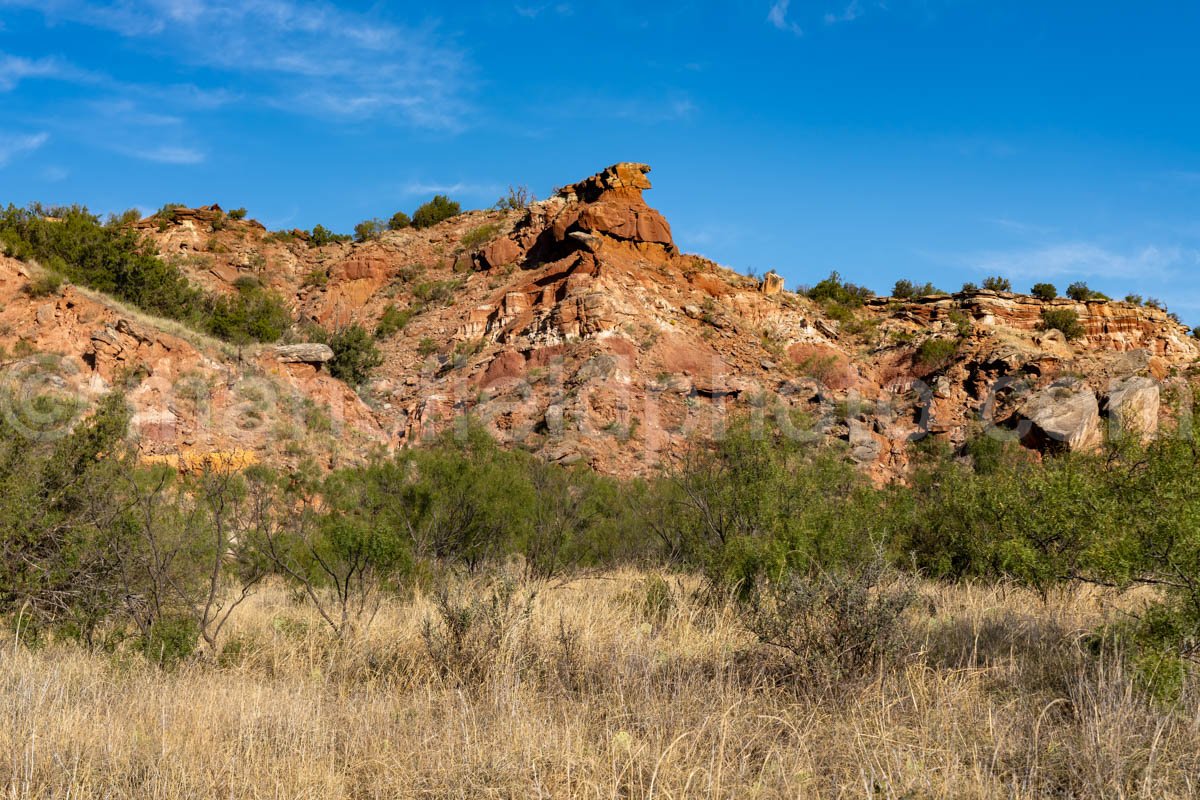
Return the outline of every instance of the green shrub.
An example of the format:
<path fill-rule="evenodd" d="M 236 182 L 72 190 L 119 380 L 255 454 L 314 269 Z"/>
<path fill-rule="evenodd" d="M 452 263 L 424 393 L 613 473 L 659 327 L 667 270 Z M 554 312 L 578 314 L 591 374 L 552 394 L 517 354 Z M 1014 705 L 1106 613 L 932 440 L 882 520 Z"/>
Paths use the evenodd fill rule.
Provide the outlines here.
<path fill-rule="evenodd" d="M 140 644 L 143 656 L 162 667 L 169 669 L 190 657 L 195 651 L 200 638 L 199 628 L 194 618 L 182 615 L 160 616 L 151 625 Z"/>
<path fill-rule="evenodd" d="M 869 289 L 842 280 L 838 272 L 834 271 L 825 279 L 808 289 L 801 289 L 801 293 L 818 302 L 825 303 L 835 303 L 849 307 L 859 307 L 868 299 L 873 296 Z"/>
<path fill-rule="evenodd" d="M 319 224 L 314 227 L 309 235 L 308 244 L 313 247 L 319 247 L 331 244 L 351 241 L 350 235 L 337 234 Z"/>
<path fill-rule="evenodd" d="M 228 212 L 228 217 L 233 220 L 242 220 L 246 218 L 248 212 L 246 208 L 242 207 L 240 208 L 234 209 Z"/>
<path fill-rule="evenodd" d="M 372 219 L 358 223 L 354 229 L 354 240 L 361 243 L 363 242 L 377 240 L 387 228 L 386 224 L 380 219 Z"/>
<path fill-rule="evenodd" d="M 412 214 L 411 225 L 416 228 L 427 228 L 461 213 L 461 207 L 459 203 L 451 200 L 444 195 L 434 195 L 431 200 L 421 206 Z"/>
<path fill-rule="evenodd" d="M 1090 289 L 1085 282 L 1079 281 L 1071 284 L 1068 288 L 1066 292 L 1067 297 L 1078 302 L 1097 301 L 1105 301 L 1111 299 L 1102 293 Z"/>
<path fill-rule="evenodd" d="M 437 352 L 438 348 L 436 341 L 429 337 L 422 337 L 418 344 L 417 353 L 423 357 L 427 357 Z"/>
<path fill-rule="evenodd" d="M 354 324 L 337 332 L 329 337 L 328 344 L 335 354 L 329 365 L 330 373 L 335 377 L 353 386 L 358 386 L 368 381 L 372 374 L 383 362 L 383 357 L 375 345 L 369 333 L 358 324 Z"/>
<path fill-rule="evenodd" d="M 1034 297 L 1044 301 L 1051 301 L 1057 298 L 1057 289 L 1054 284 L 1043 282 L 1032 285 L 1031 293 Z"/>
<path fill-rule="evenodd" d="M 392 215 L 387 224 L 388 229 L 394 231 L 404 229 L 410 227 L 412 223 L 410 217 L 404 212 L 400 211 Z"/>
<path fill-rule="evenodd" d="M 965 282 L 962 286 L 960 292 L 966 294 L 970 294 L 978 292 L 980 290 L 978 285 L 972 282 Z"/>
<path fill-rule="evenodd" d="M 915 354 L 915 359 L 918 364 L 929 369 L 938 369 L 949 363 L 958 350 L 959 342 L 953 339 L 930 338 L 924 341 L 918 348 Z"/>
<path fill-rule="evenodd" d="M 896 282 L 892 291 L 892 296 L 899 299 L 906 299 L 936 295 L 946 294 L 935 287 L 932 283 L 916 284 L 906 279 L 901 279 Z"/>
<path fill-rule="evenodd" d="M 84 207 L 46 208 L 35 204 L 24 210 L 11 206 L 0 213 L 0 239 L 15 256 L 38 260 L 71 281 L 109 295 L 158 316 L 170 318 L 226 339 L 270 341 L 278 337 L 290 322 L 290 316 L 278 298 L 259 290 L 231 299 L 205 293 L 191 284 L 178 266 L 164 262 L 134 230 L 120 225 L 104 225 Z M 173 214 L 170 205 L 163 214 Z M 60 220 L 51 223 L 47 216 Z"/>
<path fill-rule="evenodd" d="M 462 247 L 468 251 L 476 249 L 495 238 L 499 231 L 499 225 L 493 223 L 479 226 L 469 231 L 462 237 L 461 242 Z"/>
<path fill-rule="evenodd" d="M 413 296 L 423 304 L 432 305 L 448 305 L 452 303 L 455 294 L 462 285 L 462 279 L 450 279 L 442 281 L 432 281 L 417 283 L 412 290 Z"/>
<path fill-rule="evenodd" d="M 1079 320 L 1078 315 L 1073 309 L 1047 309 L 1042 312 L 1040 327 L 1043 330 L 1059 330 L 1067 340 L 1073 340 L 1083 335 L 1085 331 Z"/>
<path fill-rule="evenodd" d="M 401 310 L 393 304 L 389 304 L 384 308 L 375 330 L 375 338 L 380 339 L 386 339 L 393 336 L 404 328 L 408 323 L 419 311 L 419 307 L 411 307 Z"/>
<path fill-rule="evenodd" d="M 242 275 L 235 279 L 233 285 L 236 290 L 243 293 L 250 292 L 262 289 L 262 283 L 257 277 L 250 275 Z"/>
<path fill-rule="evenodd" d="M 329 276 L 327 270 L 323 268 L 317 268 L 308 273 L 304 278 L 301 285 L 304 287 L 322 287 L 327 285 L 329 281 Z"/>
<path fill-rule="evenodd" d="M 215 336 L 237 343 L 247 343 L 252 341 L 269 342 L 278 340 L 292 323 L 292 316 L 281 298 L 274 293 L 263 289 L 256 281 L 243 283 L 232 296 L 210 296 L 204 302 L 203 328 Z"/>
<path fill-rule="evenodd" d="M 182 205 L 174 203 L 166 203 L 152 216 L 157 220 L 159 231 L 165 231 L 169 225 L 174 223 L 177 218 L 177 211 L 186 207 Z M 57 216 L 55 213 L 50 216 Z"/>
<path fill-rule="evenodd" d="M 110 227 L 122 227 L 134 224 L 141 220 L 141 212 L 136 208 L 130 208 L 118 214 L 110 214 L 108 219 L 106 225 Z"/>
<path fill-rule="evenodd" d="M 63 282 L 62 276 L 55 272 L 47 271 L 35 278 L 26 286 L 25 291 L 30 297 L 37 298 L 47 297 L 53 295 L 57 295 L 61 290 Z"/>
<path fill-rule="evenodd" d="M 1006 278 L 998 276 L 990 276 L 985 278 L 982 285 L 985 290 L 1000 292 L 1011 292 L 1012 288 L 1011 281 Z"/>

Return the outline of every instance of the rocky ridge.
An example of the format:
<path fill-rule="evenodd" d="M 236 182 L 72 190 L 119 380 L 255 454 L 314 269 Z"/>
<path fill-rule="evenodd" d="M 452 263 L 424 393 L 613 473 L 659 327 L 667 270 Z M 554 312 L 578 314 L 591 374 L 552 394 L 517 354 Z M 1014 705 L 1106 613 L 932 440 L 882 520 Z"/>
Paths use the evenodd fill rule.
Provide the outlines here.
<path fill-rule="evenodd" d="M 323 365 L 332 354 L 302 339 L 242 352 L 131 314 L 70 286 L 58 298 L 27 298 L 28 268 L 0 260 L 0 345 L 32 354 L 56 353 L 67 369 L 64 384 L 90 396 L 120 382 L 138 409 L 136 430 L 149 457 L 242 449 L 287 464 L 312 455 L 331 465 L 361 456 L 371 447 L 411 447 L 470 413 L 504 440 L 560 463 L 584 463 L 613 474 L 646 474 L 677 459 L 694 440 L 712 437 L 733 413 L 784 414 L 798 410 L 880 482 L 904 477 L 916 439 L 934 435 L 957 447 L 986 428 L 1016 438 L 1035 452 L 1096 447 L 1114 420 L 1149 437 L 1175 412 L 1164 396 L 1189 392 L 1200 347 L 1162 310 L 1116 302 L 1041 301 L 1028 296 L 984 291 L 901 301 L 881 297 L 836 316 L 804 296 L 785 290 L 778 274 L 750 278 L 676 249 L 667 220 L 645 202 L 649 166 L 621 162 L 522 210 L 468 212 L 428 229 L 389 231 L 370 241 L 313 247 L 298 233 L 270 233 L 253 221 L 227 219 L 216 206 L 177 210 L 171 221 L 145 220 L 138 227 L 160 252 L 208 290 L 231 291 L 249 278 L 285 296 L 298 318 L 333 329 L 356 322 L 373 331 L 384 314 L 403 315 L 403 329 L 380 340 L 384 364 L 357 394 L 329 376 Z M 1084 334 L 1074 341 L 1039 327 L 1045 309 L 1075 310 Z M 242 410 L 216 427 L 200 407 Z M 179 387 L 197 376 L 204 388 L 193 403 Z M 945 340 L 940 358 L 929 359 L 929 340 Z"/>

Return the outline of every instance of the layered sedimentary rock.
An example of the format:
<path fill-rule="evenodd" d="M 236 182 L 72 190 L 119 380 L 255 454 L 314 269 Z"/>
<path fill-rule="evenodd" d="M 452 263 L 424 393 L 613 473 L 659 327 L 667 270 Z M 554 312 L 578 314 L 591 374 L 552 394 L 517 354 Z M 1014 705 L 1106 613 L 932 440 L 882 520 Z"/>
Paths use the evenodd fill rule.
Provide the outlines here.
<path fill-rule="evenodd" d="M 827 307 L 786 289 L 781 275 L 743 276 L 703 258 L 678 253 L 667 220 L 645 202 L 649 167 L 620 162 L 521 209 L 466 212 L 429 228 L 389 231 L 363 242 L 317 245 L 304 232 L 268 232 L 250 220 L 230 220 L 213 207 L 185 210 L 135 226 L 167 259 L 208 291 L 233 293 L 247 277 L 279 294 L 302 325 L 319 324 L 331 331 L 356 324 L 375 332 L 384 360 L 373 378 L 353 391 L 319 367 L 332 353 L 314 345 L 236 348 L 170 333 L 170 325 L 123 314 L 70 288 L 53 298 L 33 299 L 23 292 L 32 274 L 10 261 L 0 275 L 0 347 L 66 354 L 65 384 L 100 389 L 122 382 L 136 408 L 135 425 L 150 456 L 248 449 L 267 461 L 299 462 L 315 455 L 330 465 L 365 455 L 372 447 L 412 447 L 470 414 L 504 442 L 563 464 L 580 463 L 619 475 L 650 474 L 720 433 L 734 416 L 766 419 L 844 448 L 845 456 L 880 482 L 905 478 L 915 443 L 932 436 L 965 453 L 965 443 L 995 427 L 1039 452 L 1091 449 L 1116 429 L 1147 438 L 1174 424 L 1198 375 L 1196 341 L 1162 310 L 1120 302 L 1043 301 L 1024 295 L 986 291 L 902 300 L 881 297 L 853 309 Z M 1075 311 L 1083 334 L 1073 340 L 1042 325 L 1045 311 Z"/>

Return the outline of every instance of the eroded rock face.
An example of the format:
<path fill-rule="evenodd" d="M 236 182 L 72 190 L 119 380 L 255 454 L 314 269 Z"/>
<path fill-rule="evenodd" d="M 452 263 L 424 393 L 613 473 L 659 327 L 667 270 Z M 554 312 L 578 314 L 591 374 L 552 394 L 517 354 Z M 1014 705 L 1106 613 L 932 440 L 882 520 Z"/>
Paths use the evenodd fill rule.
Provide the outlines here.
<path fill-rule="evenodd" d="M 849 457 L 877 482 L 905 477 L 913 441 L 930 435 L 958 449 L 986 423 L 1023 429 L 1028 447 L 1087 450 L 1115 419 L 1145 433 L 1172 415 L 1146 381 L 1200 382 L 1197 342 L 1160 310 L 1119 303 L 1077 303 L 986 291 L 905 301 L 874 300 L 835 321 L 817 304 L 787 289 L 774 272 L 757 280 L 675 250 L 667 221 L 645 203 L 649 167 L 621 162 L 522 210 L 467 212 L 430 228 L 389 231 L 368 242 L 314 246 L 301 234 L 268 234 L 253 222 L 223 219 L 213 208 L 180 213 L 169 226 L 150 219 L 137 228 L 206 291 L 229 292 L 247 274 L 281 295 L 299 320 L 335 328 L 356 323 L 373 331 L 386 310 L 394 327 L 377 341 L 385 362 L 359 396 L 319 367 L 331 355 L 323 349 L 224 348 L 183 341 L 139 317 L 130 325 L 117 312 L 83 300 L 69 287 L 59 298 L 33 301 L 22 292 L 30 277 L 18 264 L 0 270 L 0 345 L 13 350 L 18 337 L 40 351 L 71 354 L 75 380 L 102 387 L 132 375 L 148 375 L 131 394 L 140 437 L 157 454 L 185 447 L 217 452 L 244 446 L 271 460 L 303 443 L 274 441 L 278 431 L 302 440 L 334 418 L 338 448 L 317 449 L 331 460 L 368 452 L 362 441 L 344 442 L 343 430 L 358 430 L 375 446 L 412 446 L 468 413 L 485 422 L 501 441 L 557 461 L 586 464 L 615 475 L 649 474 L 681 457 L 691 443 L 717 434 L 733 415 L 768 412 L 810 421 L 823 438 L 841 440 Z M 1043 310 L 1074 309 L 1085 333 L 1075 340 L 1039 328 Z M 953 343 L 952 354 L 923 359 L 919 348 L 929 339 Z M 181 381 L 201 383 L 203 404 L 170 388 Z M 272 403 L 284 390 L 299 392 L 307 402 Z M 224 430 L 207 422 L 223 414 L 231 420 Z"/>
<path fill-rule="evenodd" d="M 1161 395 L 1158 382 L 1147 376 L 1131 376 L 1116 383 L 1108 394 L 1105 405 L 1105 409 L 1114 435 L 1125 431 L 1145 441 L 1157 434 L 1159 426 Z"/>
<path fill-rule="evenodd" d="M 1094 392 L 1080 382 L 1072 379 L 1064 379 L 1032 394 L 1022 405 L 1019 412 L 1021 420 L 1018 424 L 1018 433 L 1026 446 L 1046 452 L 1082 452 L 1098 448 L 1103 440 L 1098 401 Z"/>
<path fill-rule="evenodd" d="M 979 326 L 1038 332 L 1038 336 L 1046 340 L 1055 339 L 1065 345 L 1060 335 L 1039 331 L 1044 310 L 1074 311 L 1084 331 L 1083 337 L 1071 346 L 1119 351 L 1146 350 L 1155 356 L 1174 356 L 1196 352 L 1187 327 L 1170 319 L 1165 310 L 1116 301 L 1091 301 L 1080 303 L 1066 299 L 1043 301 L 1031 296 L 983 290 L 966 294 L 914 298 L 904 304 L 905 311 L 913 320 L 929 325 L 948 319 L 951 314 L 959 314 Z M 879 297 L 868 304 L 877 309 L 887 308 L 888 301 Z"/>
<path fill-rule="evenodd" d="M 290 345 L 278 346 L 274 348 L 275 357 L 282 363 L 297 363 L 320 364 L 330 361 L 334 358 L 334 352 L 328 345 L 317 343 L 303 343 Z"/>
<path fill-rule="evenodd" d="M 780 293 L 784 287 L 784 278 L 772 270 L 765 274 L 760 284 L 760 291 L 766 295 L 775 295 Z"/>

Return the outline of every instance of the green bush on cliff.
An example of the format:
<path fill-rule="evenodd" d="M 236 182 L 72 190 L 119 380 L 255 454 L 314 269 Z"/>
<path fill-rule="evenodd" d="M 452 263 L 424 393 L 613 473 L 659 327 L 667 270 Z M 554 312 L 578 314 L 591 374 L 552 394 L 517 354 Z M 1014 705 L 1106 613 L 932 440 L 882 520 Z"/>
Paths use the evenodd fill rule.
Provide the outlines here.
<path fill-rule="evenodd" d="M 1042 330 L 1059 330 L 1067 340 L 1073 340 L 1082 336 L 1085 332 L 1076 312 L 1069 309 L 1047 309 L 1042 312 L 1040 326 Z"/>
<path fill-rule="evenodd" d="M 902 279 L 895 282 L 892 292 L 892 296 L 899 299 L 908 299 L 916 297 L 923 297 L 935 295 L 941 295 L 946 294 L 929 282 L 922 284 L 918 284 L 906 279 Z"/>
<path fill-rule="evenodd" d="M 1057 288 L 1054 284 L 1043 282 L 1033 284 L 1031 291 L 1032 296 L 1044 301 L 1050 301 L 1056 299 L 1057 295 Z"/>
<path fill-rule="evenodd" d="M 412 216 L 411 223 L 413 228 L 427 228 L 461 213 L 461 207 L 458 202 L 450 200 L 447 196 L 438 194 L 434 196 L 431 200 L 417 208 Z"/>
<path fill-rule="evenodd" d="M 828 277 L 809 288 L 802 288 L 801 292 L 811 299 L 821 303 L 836 303 L 844 306 L 853 307 L 860 306 L 874 294 L 868 289 L 843 280 L 837 271 L 832 271 Z"/>
<path fill-rule="evenodd" d="M 248 293 L 241 291 L 231 297 L 207 293 L 192 285 L 178 267 L 161 260 L 150 243 L 143 241 L 136 231 L 122 225 L 104 225 L 83 206 L 48 208 L 36 204 L 22 210 L 12 205 L 0 213 L 0 239 L 13 257 L 39 261 L 71 281 L 109 295 L 155 315 L 180 321 L 202 331 L 234 341 L 272 341 L 278 338 L 291 320 L 280 299 L 260 288 Z M 164 214 L 174 213 L 168 205 Z"/>
<path fill-rule="evenodd" d="M 328 338 L 327 343 L 335 355 L 328 365 L 331 375 L 353 386 L 357 386 L 366 382 L 383 361 L 383 357 L 376 346 L 371 335 L 360 325 L 354 324 L 336 332 Z"/>
<path fill-rule="evenodd" d="M 331 244 L 350 241 L 352 237 L 348 235 L 336 233 L 322 225 L 318 224 L 312 230 L 309 235 L 308 244 L 312 247 L 319 247 Z"/>
<path fill-rule="evenodd" d="M 916 350 L 915 359 L 918 364 L 929 369 L 938 369 L 947 364 L 957 352 L 959 344 L 955 339 L 933 338 L 924 341 Z"/>
<path fill-rule="evenodd" d="M 354 229 L 354 237 L 355 241 L 360 243 L 379 239 L 387 228 L 386 223 L 379 219 L 371 219 L 358 223 Z"/>

